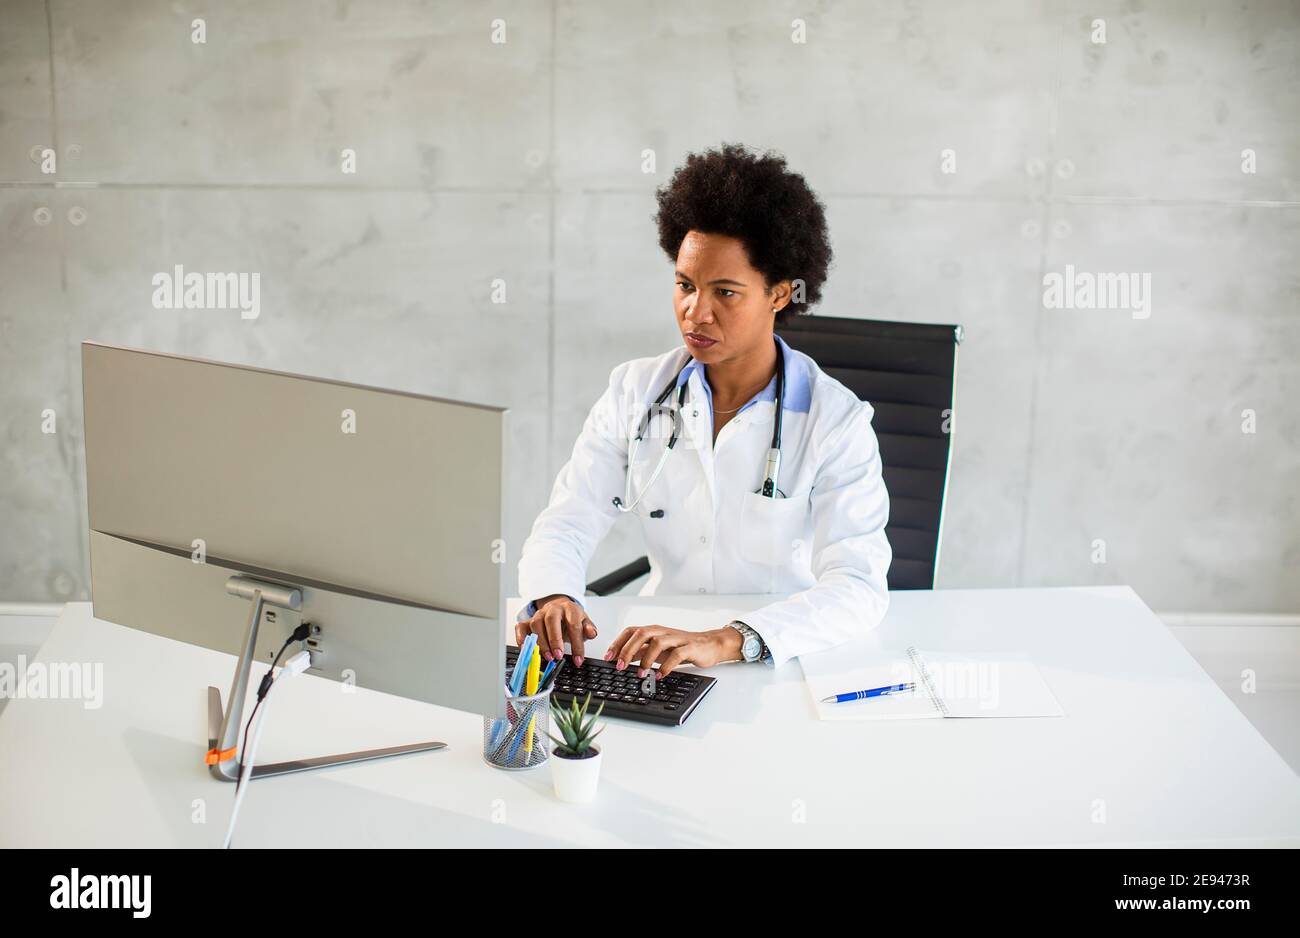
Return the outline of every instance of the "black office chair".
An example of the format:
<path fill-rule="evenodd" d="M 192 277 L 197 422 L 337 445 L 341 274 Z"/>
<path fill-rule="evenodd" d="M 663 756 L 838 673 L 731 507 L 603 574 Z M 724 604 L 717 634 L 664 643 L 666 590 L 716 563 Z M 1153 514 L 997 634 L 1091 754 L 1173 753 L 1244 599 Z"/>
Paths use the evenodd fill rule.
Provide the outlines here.
<path fill-rule="evenodd" d="M 873 427 L 878 440 L 891 509 L 886 534 L 894 553 L 887 580 L 890 590 L 933 589 L 936 576 L 951 447 L 951 425 L 958 346 L 962 337 L 962 326 L 895 322 L 804 315 L 776 329 L 791 347 L 808 355 L 825 371 L 874 407 Z M 588 594 L 608 595 L 650 572 L 648 557 L 642 557 L 586 585 Z"/>

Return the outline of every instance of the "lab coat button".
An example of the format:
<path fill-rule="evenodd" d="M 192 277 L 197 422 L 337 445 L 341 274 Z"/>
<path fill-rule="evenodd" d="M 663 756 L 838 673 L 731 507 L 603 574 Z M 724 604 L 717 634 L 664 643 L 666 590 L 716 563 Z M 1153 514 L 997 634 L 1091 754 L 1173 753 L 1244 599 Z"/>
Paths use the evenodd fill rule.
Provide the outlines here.
<path fill-rule="evenodd" d="M 701 594 L 705 594 L 707 591 L 705 587 L 700 587 L 697 591 Z"/>
<path fill-rule="evenodd" d="M 701 544 L 707 544 L 708 540 L 707 536 L 701 535 L 699 540 Z"/>

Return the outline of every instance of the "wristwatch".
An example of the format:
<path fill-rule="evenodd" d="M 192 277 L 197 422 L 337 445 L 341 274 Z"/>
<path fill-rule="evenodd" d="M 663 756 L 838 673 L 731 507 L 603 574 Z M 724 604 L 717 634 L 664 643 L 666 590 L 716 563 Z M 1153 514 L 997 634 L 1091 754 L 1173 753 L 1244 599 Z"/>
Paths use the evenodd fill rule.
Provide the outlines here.
<path fill-rule="evenodd" d="M 738 621 L 732 621 L 726 625 L 736 630 L 742 635 L 742 647 L 741 651 L 744 661 L 751 662 L 762 660 L 766 660 L 771 657 L 770 651 L 757 632 L 745 623 Z"/>

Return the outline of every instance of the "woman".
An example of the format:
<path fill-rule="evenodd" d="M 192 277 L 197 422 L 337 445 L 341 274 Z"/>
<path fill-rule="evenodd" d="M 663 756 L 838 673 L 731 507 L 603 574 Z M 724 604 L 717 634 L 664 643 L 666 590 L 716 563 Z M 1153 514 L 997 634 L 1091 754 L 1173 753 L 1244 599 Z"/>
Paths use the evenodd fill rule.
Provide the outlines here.
<path fill-rule="evenodd" d="M 705 666 L 732 660 L 782 662 L 857 637 L 877 625 L 888 607 L 886 576 L 892 554 L 884 532 L 889 507 L 872 420 L 873 409 L 774 334 L 774 325 L 805 311 L 820 298 L 831 256 L 823 207 L 800 175 L 788 171 L 779 155 L 753 155 L 738 144 L 691 155 L 657 196 L 660 245 L 675 264 L 674 313 L 686 347 L 615 367 L 607 389 L 595 405 L 522 551 L 519 569 L 520 594 L 532 600 L 518 618 L 517 640 L 536 632 L 545 660 L 563 657 L 566 642 L 580 667 L 585 646 L 598 633 L 581 602 L 589 558 L 618 515 L 626 510 L 641 519 L 652 572 L 640 595 L 707 593 L 791 593 L 738 621 L 704 632 L 680 631 L 667 622 L 624 629 L 604 655 L 621 670 L 636 663 L 639 678 L 654 664 L 664 676 L 682 664 Z M 780 405 L 779 466 L 769 459 Z M 680 412 L 679 440 L 667 451 L 675 406 Z M 660 398 L 641 442 L 635 441 L 638 425 Z M 782 400 L 777 401 L 779 363 L 784 362 Z"/>

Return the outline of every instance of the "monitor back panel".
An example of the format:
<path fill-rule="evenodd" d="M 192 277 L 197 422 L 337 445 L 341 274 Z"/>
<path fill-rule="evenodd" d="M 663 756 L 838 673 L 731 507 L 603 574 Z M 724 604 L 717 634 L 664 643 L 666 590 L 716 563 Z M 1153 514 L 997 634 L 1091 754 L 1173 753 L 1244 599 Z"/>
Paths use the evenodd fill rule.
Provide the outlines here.
<path fill-rule="evenodd" d="M 344 589 L 470 615 L 498 617 L 501 611 L 505 430 L 506 411 L 385 390 L 156 353 L 85 343 L 83 353 L 89 527 L 95 531 L 192 553 L 198 543 L 208 556 Z"/>

